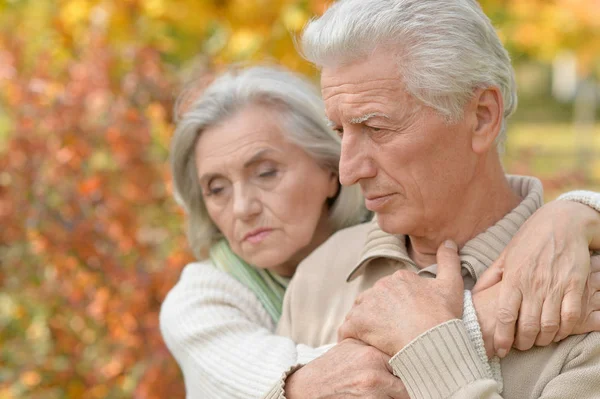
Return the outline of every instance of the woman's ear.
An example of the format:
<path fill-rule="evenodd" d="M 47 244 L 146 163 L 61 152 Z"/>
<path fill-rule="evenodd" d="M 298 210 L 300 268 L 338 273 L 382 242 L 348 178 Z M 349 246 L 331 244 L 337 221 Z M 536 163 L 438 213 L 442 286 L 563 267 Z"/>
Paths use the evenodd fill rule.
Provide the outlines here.
<path fill-rule="evenodd" d="M 336 198 L 338 194 L 341 189 L 341 185 L 339 181 L 339 175 L 336 173 L 332 171 L 330 174 L 329 178 L 329 182 L 328 199 Z"/>
<path fill-rule="evenodd" d="M 482 89 L 477 89 L 473 98 L 471 112 L 474 112 L 475 122 L 472 133 L 472 148 L 475 153 L 480 154 L 487 152 L 494 144 L 497 136 L 499 135 L 502 124 L 504 108 L 502 95 L 499 88 L 493 86 Z"/>

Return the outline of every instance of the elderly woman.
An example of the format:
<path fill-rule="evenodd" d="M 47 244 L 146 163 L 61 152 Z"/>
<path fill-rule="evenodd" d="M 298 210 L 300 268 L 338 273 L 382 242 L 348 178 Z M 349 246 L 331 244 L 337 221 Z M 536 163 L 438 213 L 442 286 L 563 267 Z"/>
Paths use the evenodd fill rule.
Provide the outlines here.
<path fill-rule="evenodd" d="M 365 221 L 367 217 L 359 187 L 341 187 L 338 182 L 338 165 L 340 154 L 340 140 L 328 125 L 324 117 L 322 101 L 311 85 L 295 75 L 275 68 L 255 67 L 227 73 L 216 79 L 191 105 L 178 123 L 172 146 L 172 166 L 176 198 L 182 204 L 189 218 L 188 232 L 190 245 L 200 261 L 187 266 L 163 304 L 160 317 L 161 330 L 167 344 L 182 369 L 188 398 L 251 398 L 263 395 L 290 366 L 312 360 L 331 347 L 310 348 L 274 334 L 286 286 L 300 261 L 338 230 Z M 534 237 L 530 235 L 520 239 L 538 242 L 548 240 L 548 236 Z"/>

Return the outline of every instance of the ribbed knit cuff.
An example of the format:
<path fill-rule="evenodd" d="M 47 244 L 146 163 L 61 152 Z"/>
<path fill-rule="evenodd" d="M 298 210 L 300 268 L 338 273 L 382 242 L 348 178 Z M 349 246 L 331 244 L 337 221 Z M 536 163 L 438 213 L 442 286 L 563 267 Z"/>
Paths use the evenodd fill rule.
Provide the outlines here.
<path fill-rule="evenodd" d="M 565 193 L 559 196 L 556 200 L 567 200 L 576 202 L 584 204 L 589 206 L 599 212 L 600 212 L 600 193 L 590 191 L 580 190 Z"/>
<path fill-rule="evenodd" d="M 483 363 L 475 348 L 470 341 L 462 320 L 454 319 L 439 325 L 423 333 L 412 341 L 392 358 L 389 362 L 396 376 L 402 379 L 411 399 L 422 399 L 445 398 L 450 396 L 464 386 L 473 381 L 480 379 L 493 379 L 487 368 L 487 362 Z"/>
<path fill-rule="evenodd" d="M 498 390 L 497 388 L 498 393 L 501 393 L 503 389 L 503 379 L 501 374 L 501 370 L 499 358 L 496 355 L 489 360 L 486 351 L 483 336 L 473 303 L 471 291 L 465 289 L 464 294 L 464 300 L 463 321 L 467 334 L 477 353 L 482 363 L 486 365 L 487 372 L 493 377 L 497 384 Z"/>
<path fill-rule="evenodd" d="M 298 364 L 291 367 L 283 373 L 281 377 L 277 382 L 271 389 L 271 390 L 264 395 L 262 399 L 286 399 L 285 392 L 285 387 L 286 379 L 293 373 L 305 365 L 301 364 Z"/>
<path fill-rule="evenodd" d="M 467 334 L 477 353 L 482 363 L 487 364 L 488 362 L 488 358 L 486 353 L 485 344 L 472 299 L 471 291 L 465 289 L 464 294 L 464 303 L 463 316 L 462 320 L 464 324 Z"/>

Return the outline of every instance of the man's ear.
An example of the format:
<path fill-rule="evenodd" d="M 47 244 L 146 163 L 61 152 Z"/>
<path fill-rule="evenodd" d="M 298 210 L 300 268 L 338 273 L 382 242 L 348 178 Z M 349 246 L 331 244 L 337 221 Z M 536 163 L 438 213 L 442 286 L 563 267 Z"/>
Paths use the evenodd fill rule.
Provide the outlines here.
<path fill-rule="evenodd" d="M 472 148 L 475 153 L 482 154 L 488 151 L 494 145 L 496 137 L 499 135 L 502 124 L 504 107 L 502 95 L 499 88 L 493 86 L 488 88 L 476 89 L 471 102 L 470 112 L 473 112 L 474 122 L 472 140 Z"/>

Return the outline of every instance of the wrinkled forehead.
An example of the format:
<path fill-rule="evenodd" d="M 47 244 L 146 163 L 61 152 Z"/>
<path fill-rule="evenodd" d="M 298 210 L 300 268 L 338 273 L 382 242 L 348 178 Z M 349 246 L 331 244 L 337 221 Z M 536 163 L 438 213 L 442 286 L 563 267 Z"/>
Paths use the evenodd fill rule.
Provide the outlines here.
<path fill-rule="evenodd" d="M 343 119 L 355 123 L 359 123 L 373 116 L 389 115 L 398 111 L 398 106 L 405 108 L 413 103 L 412 99 L 406 92 L 395 57 L 384 52 L 374 52 L 371 57 L 343 65 L 323 67 L 321 78 L 321 87 L 323 99 L 325 103 L 327 116 L 330 120 Z"/>
<path fill-rule="evenodd" d="M 294 144 L 287 140 L 282 130 L 281 118 L 277 110 L 264 107 L 247 107 L 218 124 L 208 127 L 200 133 L 195 146 L 195 153 L 196 167 L 200 172 L 217 167 L 223 168 L 228 165 L 238 168 L 243 168 L 246 163 L 250 161 L 259 153 L 264 154 L 274 152 L 286 153 L 293 150 Z"/>

